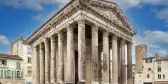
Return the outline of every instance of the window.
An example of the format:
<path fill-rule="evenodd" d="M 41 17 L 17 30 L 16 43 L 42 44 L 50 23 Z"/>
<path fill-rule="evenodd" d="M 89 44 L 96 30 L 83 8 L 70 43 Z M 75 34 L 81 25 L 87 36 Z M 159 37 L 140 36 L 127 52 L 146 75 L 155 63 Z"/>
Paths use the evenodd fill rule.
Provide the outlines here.
<path fill-rule="evenodd" d="M 17 71 L 17 78 L 21 78 L 21 74 L 20 71 Z"/>
<path fill-rule="evenodd" d="M 31 63 L 31 57 L 28 57 L 28 63 Z"/>
<path fill-rule="evenodd" d="M 26 82 L 26 84 L 31 84 L 31 82 Z"/>
<path fill-rule="evenodd" d="M 158 74 L 158 79 L 161 79 L 161 74 Z"/>
<path fill-rule="evenodd" d="M 148 71 L 151 71 L 151 68 L 148 68 Z"/>
<path fill-rule="evenodd" d="M 158 66 L 158 72 L 161 72 L 161 66 Z"/>
<path fill-rule="evenodd" d="M 152 63 L 152 58 L 147 58 L 146 61 L 146 63 Z"/>
<path fill-rule="evenodd" d="M 161 61 L 157 61 L 157 64 L 160 65 L 161 63 Z"/>
<path fill-rule="evenodd" d="M 11 75 L 11 71 L 9 70 L 7 70 L 7 78 L 11 78 L 12 76 Z"/>
<path fill-rule="evenodd" d="M 151 75 L 147 74 L 147 78 L 150 78 L 150 76 Z"/>
<path fill-rule="evenodd" d="M 17 64 L 16 68 L 19 69 L 21 68 L 20 62 L 16 62 L 16 66 Z"/>
<path fill-rule="evenodd" d="M 33 68 L 29 67 L 28 68 L 28 74 L 31 74 L 32 73 L 31 70 Z"/>
<path fill-rule="evenodd" d="M 163 74 L 163 79 L 165 79 L 165 74 Z"/>
<path fill-rule="evenodd" d="M 2 60 L 2 65 L 7 65 L 7 60 Z"/>

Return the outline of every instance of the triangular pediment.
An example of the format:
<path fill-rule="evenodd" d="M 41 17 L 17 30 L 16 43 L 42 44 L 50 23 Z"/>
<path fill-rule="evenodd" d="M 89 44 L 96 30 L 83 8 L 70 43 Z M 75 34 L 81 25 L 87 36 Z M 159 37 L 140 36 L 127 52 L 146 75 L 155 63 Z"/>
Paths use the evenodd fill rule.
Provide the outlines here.
<path fill-rule="evenodd" d="M 84 4 L 88 4 L 86 5 L 92 8 L 92 9 L 104 17 L 110 20 L 114 23 L 119 25 L 123 27 L 124 27 L 128 28 L 125 30 L 127 30 L 133 34 L 136 34 L 136 30 L 135 29 L 130 23 L 127 18 L 126 18 L 121 10 L 116 3 L 111 2 L 103 0 L 88 0 L 88 2 Z"/>

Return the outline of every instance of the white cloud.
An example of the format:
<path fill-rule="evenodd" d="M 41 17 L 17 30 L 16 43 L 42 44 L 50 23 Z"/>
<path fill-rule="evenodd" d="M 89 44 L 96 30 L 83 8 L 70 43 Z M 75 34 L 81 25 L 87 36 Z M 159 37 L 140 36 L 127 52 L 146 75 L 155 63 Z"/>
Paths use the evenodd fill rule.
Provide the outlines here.
<path fill-rule="evenodd" d="M 7 37 L 6 37 L 2 35 L 0 35 L 0 45 L 9 45 L 10 43 Z"/>
<path fill-rule="evenodd" d="M 38 11 L 43 10 L 43 5 L 57 4 L 61 5 L 59 4 L 63 4 L 68 3 L 69 0 L 0 0 L 0 4 L 7 6 L 13 7 L 16 8 L 22 8 L 34 10 Z"/>
<path fill-rule="evenodd" d="M 165 23 L 168 27 L 168 8 L 158 11 L 157 12 L 157 19 L 165 20 L 164 21 Z"/>
<path fill-rule="evenodd" d="M 46 14 L 45 12 L 37 14 L 38 15 L 33 16 L 33 19 L 39 21 L 44 22 L 51 18 L 59 9 L 54 9 L 56 10 L 52 10 L 49 14 L 48 11 Z"/>
<path fill-rule="evenodd" d="M 154 5 L 167 5 L 168 7 L 168 0 L 141 0 L 142 3 Z"/>
<path fill-rule="evenodd" d="M 153 31 L 147 30 L 149 31 L 145 31 L 143 36 L 137 35 L 134 40 L 135 40 L 134 43 L 134 48 L 136 45 L 143 44 L 147 44 L 148 46 L 148 56 L 153 56 L 154 54 L 154 53 L 158 52 L 159 54 L 163 56 L 167 54 L 168 54 L 168 45 L 167 47 L 168 43 L 168 38 L 167 40 L 168 36 L 168 31 Z M 133 49 L 133 55 L 135 55 L 135 51 Z"/>
<path fill-rule="evenodd" d="M 157 5 L 168 6 L 168 0 L 108 0 L 106 1 L 111 1 L 117 3 L 119 5 L 121 9 L 126 10 L 131 9 L 129 8 L 137 7 L 139 8 L 143 7 L 143 4 L 153 5 Z"/>
<path fill-rule="evenodd" d="M 117 3 L 120 7 L 121 9 L 126 10 L 133 7 L 136 7 L 140 4 L 140 0 L 107 0 L 109 1 Z"/>

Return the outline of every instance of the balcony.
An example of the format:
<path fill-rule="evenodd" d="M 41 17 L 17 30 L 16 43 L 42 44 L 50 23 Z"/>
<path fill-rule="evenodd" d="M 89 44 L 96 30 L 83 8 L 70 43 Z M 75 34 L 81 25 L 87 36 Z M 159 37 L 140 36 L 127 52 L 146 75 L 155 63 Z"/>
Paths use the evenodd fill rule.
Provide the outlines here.
<path fill-rule="evenodd" d="M 0 64 L 0 68 L 8 68 L 8 65 Z"/>

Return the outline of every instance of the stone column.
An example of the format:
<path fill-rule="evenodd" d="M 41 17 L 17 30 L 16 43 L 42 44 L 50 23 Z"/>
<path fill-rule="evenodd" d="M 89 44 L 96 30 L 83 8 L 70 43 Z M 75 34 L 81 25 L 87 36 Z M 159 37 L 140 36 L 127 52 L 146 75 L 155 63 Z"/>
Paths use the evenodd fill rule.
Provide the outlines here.
<path fill-rule="evenodd" d="M 37 46 L 33 48 L 34 56 L 32 57 L 35 57 L 35 61 L 34 59 L 33 64 L 36 66 L 34 68 L 36 69 L 35 74 L 34 72 L 35 76 L 35 80 L 36 78 L 35 84 L 39 84 L 40 82 L 40 61 L 39 56 L 40 58 L 39 53 L 39 46 Z"/>
<path fill-rule="evenodd" d="M 107 31 L 103 31 L 103 54 L 104 52 L 103 59 L 103 83 L 105 84 L 109 84 L 110 81 L 109 78 L 110 80 L 109 75 L 110 75 L 109 72 L 109 62 L 110 64 L 109 59 L 109 35 Z"/>
<path fill-rule="evenodd" d="M 50 40 L 51 44 L 51 60 L 50 64 L 51 68 L 50 73 L 50 79 L 51 83 L 55 83 L 56 82 L 55 71 L 55 64 L 56 50 L 56 44 L 55 46 L 56 42 L 55 37 L 53 36 L 51 36 L 51 42 Z"/>
<path fill-rule="evenodd" d="M 63 65 L 63 59 L 64 61 L 63 56 L 64 56 L 63 53 L 63 34 L 60 30 L 58 33 L 58 55 L 57 60 L 58 58 L 57 62 L 58 60 L 57 73 L 57 81 L 59 84 L 63 84 L 63 78 L 64 74 Z"/>
<path fill-rule="evenodd" d="M 44 42 L 45 48 L 45 83 L 49 83 L 49 45 L 48 40 L 47 38 Z"/>
<path fill-rule="evenodd" d="M 78 23 L 78 72 L 79 82 L 77 83 L 81 84 L 85 84 L 86 80 L 86 67 L 85 63 L 86 65 L 85 60 L 86 50 L 85 35 L 85 20 L 83 19 L 81 20 L 79 20 Z"/>
<path fill-rule="evenodd" d="M 45 78 L 44 73 L 45 75 L 44 70 L 44 46 L 42 42 L 40 45 L 40 83 L 42 84 L 46 83 L 45 82 L 44 76 Z"/>
<path fill-rule="evenodd" d="M 112 84 L 118 84 L 118 53 L 117 50 L 118 52 L 117 45 L 118 40 L 117 42 L 117 37 L 118 36 L 114 35 L 112 37 L 112 57 L 113 61 L 112 66 Z"/>
<path fill-rule="evenodd" d="M 74 52 L 75 54 L 74 47 L 74 39 L 73 30 L 75 30 L 71 27 L 69 26 L 71 25 L 67 25 L 67 76 L 66 83 L 69 84 L 75 84 L 75 55 Z"/>
<path fill-rule="evenodd" d="M 92 84 L 99 84 L 98 79 L 98 27 L 95 25 L 93 25 L 92 30 L 92 50 L 91 54 L 92 52 L 91 56 L 92 60 L 91 58 L 91 64 L 92 66 L 91 65 L 92 70 L 92 74 L 91 72 L 92 76 Z"/>
<path fill-rule="evenodd" d="M 125 58 L 125 40 L 123 38 L 121 41 L 121 50 L 122 58 L 121 56 L 122 60 L 120 61 L 122 61 L 121 74 L 122 79 L 122 83 L 120 84 L 126 84 L 126 71 Z"/>
<path fill-rule="evenodd" d="M 127 70 L 127 84 L 133 84 L 133 80 L 132 71 L 132 43 L 129 42 L 127 45 L 127 65 L 128 63 Z"/>

